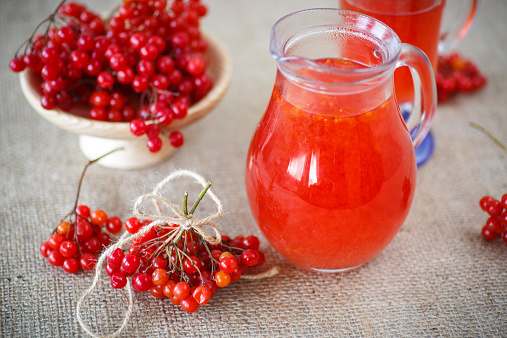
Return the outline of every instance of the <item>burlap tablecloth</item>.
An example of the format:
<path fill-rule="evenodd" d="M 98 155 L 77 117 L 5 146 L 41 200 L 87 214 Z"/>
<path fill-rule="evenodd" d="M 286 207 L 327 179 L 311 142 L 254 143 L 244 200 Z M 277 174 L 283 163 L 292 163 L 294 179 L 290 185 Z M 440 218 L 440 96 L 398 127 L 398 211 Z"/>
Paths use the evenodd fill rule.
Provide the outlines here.
<path fill-rule="evenodd" d="M 226 213 L 217 224 L 229 235 L 252 234 L 259 236 L 267 256 L 266 267 L 278 265 L 282 272 L 273 278 L 254 282 L 242 281 L 221 291 L 209 304 L 193 314 L 185 313 L 167 301 L 159 301 L 147 294 L 137 294 L 133 316 L 123 336 L 365 336 L 507 336 L 507 245 L 501 241 L 486 242 L 479 233 L 487 217 L 477 204 L 486 193 L 498 198 L 507 191 L 507 154 L 482 133 L 468 125 L 472 121 L 480 124 L 507 144 L 506 94 L 507 80 L 507 2 L 500 0 L 483 0 L 471 31 L 457 49 L 466 57 L 473 59 L 490 80 L 485 90 L 470 95 L 464 95 L 438 107 L 432 130 L 436 140 L 436 150 L 429 162 L 419 169 L 415 201 L 405 225 L 391 244 L 376 258 L 355 271 L 342 274 L 315 274 L 290 265 L 270 247 L 253 221 L 247 203 L 243 179 L 246 153 L 251 135 L 268 102 L 275 75 L 275 64 L 268 53 L 269 35 L 272 24 L 283 15 L 302 8 L 336 6 L 338 1 L 239 1 L 213 0 L 203 26 L 222 40 L 232 55 L 234 71 L 230 90 L 213 113 L 185 130 L 186 144 L 169 161 L 148 169 L 124 171 L 95 166 L 90 168 L 82 189 L 81 202 L 125 219 L 129 217 L 136 197 L 149 191 L 174 168 L 192 169 L 214 181 L 214 191 L 223 201 Z M 8 62 L 21 42 L 29 35 L 36 24 L 51 12 L 60 0 L 1 0 L 0 5 L 1 56 L 0 109 L 0 336 L 85 336 L 75 317 L 76 302 L 91 283 L 93 273 L 66 274 L 61 268 L 53 268 L 39 253 L 39 247 L 59 221 L 72 207 L 81 170 L 87 161 L 79 150 L 78 137 L 54 126 L 35 113 L 22 94 L 17 76 L 8 71 Z M 112 290 L 106 277 L 84 308 L 85 321 L 98 332 L 111 333 L 119 326 L 127 303 L 126 293 Z M 109 11 L 118 2 L 93 0 L 85 2 L 98 11 Z M 209 202 L 201 212 L 212 210 Z M 176 186 L 187 187 L 184 182 Z"/>

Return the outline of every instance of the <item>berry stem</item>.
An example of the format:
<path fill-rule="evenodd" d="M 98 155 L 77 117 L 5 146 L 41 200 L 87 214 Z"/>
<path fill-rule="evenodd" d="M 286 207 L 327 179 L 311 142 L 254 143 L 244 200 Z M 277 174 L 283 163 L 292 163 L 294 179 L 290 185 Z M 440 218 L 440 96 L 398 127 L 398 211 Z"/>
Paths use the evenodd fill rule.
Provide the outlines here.
<path fill-rule="evenodd" d="M 507 147 L 497 138 L 490 132 L 483 127 L 473 122 L 469 122 L 470 126 L 479 130 L 483 132 L 484 133 L 499 146 L 505 151 L 507 152 Z"/>
<path fill-rule="evenodd" d="M 193 205 L 191 209 L 189 214 L 192 215 L 195 211 L 198 205 L 204 196 L 211 185 L 211 181 L 208 181 L 206 185 L 199 195 L 197 199 Z"/>
<path fill-rule="evenodd" d="M 81 188 L 85 173 L 88 167 L 96 162 L 109 155 L 117 151 L 125 149 L 122 146 L 121 148 L 117 148 L 93 160 L 90 160 L 86 165 L 83 170 L 79 181 L 78 188 L 74 205 L 72 211 L 68 214 L 71 215 L 73 214 L 76 215 L 76 209 L 78 204 L 80 193 Z"/>
<path fill-rule="evenodd" d="M 185 191 L 183 199 L 183 211 L 185 216 L 189 215 L 188 214 L 188 209 L 187 205 L 188 199 L 188 192 Z"/>

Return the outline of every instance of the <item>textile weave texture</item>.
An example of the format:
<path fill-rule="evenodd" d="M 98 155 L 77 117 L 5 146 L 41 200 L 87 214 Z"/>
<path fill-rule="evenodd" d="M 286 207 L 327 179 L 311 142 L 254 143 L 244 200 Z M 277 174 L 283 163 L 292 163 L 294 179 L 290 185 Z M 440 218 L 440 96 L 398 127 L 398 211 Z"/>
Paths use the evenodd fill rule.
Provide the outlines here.
<path fill-rule="evenodd" d="M 501 241 L 487 242 L 479 234 L 488 216 L 477 205 L 483 195 L 498 197 L 507 192 L 507 154 L 480 131 L 470 127 L 469 122 L 477 122 L 507 145 L 507 20 L 507 2 L 500 0 L 483 1 L 471 30 L 457 48 L 464 57 L 472 59 L 489 78 L 489 84 L 480 92 L 460 96 L 438 107 L 432 129 L 436 144 L 435 154 L 418 172 L 416 194 L 408 219 L 392 243 L 376 258 L 354 271 L 341 274 L 319 274 L 303 270 L 288 263 L 269 246 L 251 216 L 244 187 L 244 166 L 250 138 L 268 103 L 277 68 L 268 51 L 270 30 L 276 20 L 288 13 L 310 7 L 336 7 L 338 1 L 269 0 L 253 1 L 208 1 L 209 13 L 202 26 L 220 39 L 228 48 L 233 60 L 234 73 L 230 88 L 224 99 L 211 114 L 184 130 L 186 142 L 168 161 L 151 168 L 132 171 L 115 170 L 99 166 L 90 167 L 82 187 L 81 202 L 125 219 L 130 217 L 135 198 L 148 192 L 174 169 L 194 170 L 213 182 L 213 191 L 223 201 L 225 213 L 216 223 L 228 236 L 256 234 L 266 255 L 266 268 L 278 265 L 281 271 L 276 277 L 257 281 L 241 281 L 224 289 L 197 313 L 187 314 L 167 300 L 159 301 L 147 294 L 137 294 L 133 316 L 123 335 L 130 337 L 178 336 L 207 337 L 303 336 L 307 337 L 366 336 L 507 336 L 507 244 Z M 80 174 L 87 160 L 79 151 L 78 136 L 59 129 L 42 118 L 29 106 L 20 89 L 18 76 L 9 71 L 7 65 L 17 48 L 31 33 L 36 24 L 50 14 L 60 0 L 1 0 L 0 5 L 0 80 L 0 335 L 8 337 L 86 336 L 75 318 L 75 306 L 80 296 L 91 284 L 93 273 L 66 274 L 61 268 L 53 268 L 39 253 L 39 246 L 72 207 Z M 106 275 L 86 304 L 83 315 L 89 326 L 102 333 L 112 333 L 119 327 L 127 304 L 126 292 L 112 290 Z M 185 189 L 194 197 L 201 190 L 191 181 L 181 181 L 165 192 L 165 197 L 179 202 Z M 105 13 L 117 6 L 116 1 L 88 0 L 85 4 L 96 11 Z M 200 207 L 203 215 L 212 211 L 213 203 L 205 198 Z"/>

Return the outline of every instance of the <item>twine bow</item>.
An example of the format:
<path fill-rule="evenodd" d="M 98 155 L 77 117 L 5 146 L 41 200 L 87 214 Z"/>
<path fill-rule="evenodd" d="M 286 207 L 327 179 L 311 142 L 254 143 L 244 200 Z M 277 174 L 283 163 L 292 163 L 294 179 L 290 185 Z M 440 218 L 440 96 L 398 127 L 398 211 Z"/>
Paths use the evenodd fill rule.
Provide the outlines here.
<path fill-rule="evenodd" d="M 193 172 L 185 170 L 180 170 L 173 173 L 167 177 L 156 186 L 152 193 L 141 196 L 136 200 L 133 211 L 134 215 L 140 219 L 151 219 L 150 228 L 155 226 L 167 224 L 177 224 L 182 231 L 194 230 L 207 242 L 213 245 L 221 243 L 221 235 L 219 229 L 212 221 L 220 217 L 223 211 L 223 207 L 221 202 L 212 191 L 207 189 L 209 187 L 209 183 L 205 181 L 203 177 Z M 205 189 L 198 198 L 198 202 L 206 191 L 216 204 L 217 208 L 216 213 L 202 219 L 196 218 L 193 214 L 195 207 L 191 210 L 190 214 L 186 214 L 186 210 L 180 211 L 177 206 L 170 201 L 166 199 L 159 194 L 160 190 L 170 181 L 183 176 L 188 176 L 194 178 Z M 140 207 L 145 200 L 152 200 L 155 204 L 158 214 L 151 214 L 143 212 Z M 162 214 L 160 203 L 166 206 L 173 212 L 174 216 L 167 216 Z M 208 233 L 202 226 L 210 226 L 214 231 L 214 236 Z M 179 234 L 176 230 L 168 239 L 167 242 L 173 239 Z"/>

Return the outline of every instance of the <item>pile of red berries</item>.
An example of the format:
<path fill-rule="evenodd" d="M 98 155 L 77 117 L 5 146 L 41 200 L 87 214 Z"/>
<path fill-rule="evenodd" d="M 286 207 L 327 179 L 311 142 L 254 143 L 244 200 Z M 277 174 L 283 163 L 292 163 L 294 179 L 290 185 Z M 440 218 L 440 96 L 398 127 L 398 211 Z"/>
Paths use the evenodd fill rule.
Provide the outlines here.
<path fill-rule="evenodd" d="M 466 93 L 478 90 L 486 85 L 487 79 L 472 62 L 463 58 L 457 53 L 453 53 L 446 56 L 439 56 L 437 73 L 436 76 L 437 94 L 439 102 L 444 102 L 449 100 L 451 96 L 461 92 Z"/>
<path fill-rule="evenodd" d="M 482 210 L 486 211 L 490 216 L 487 220 L 485 224 L 482 229 L 482 235 L 485 239 L 489 240 L 493 240 L 500 236 L 501 236 L 503 241 L 507 244 L 507 194 L 504 194 L 500 201 L 490 196 L 485 196 L 481 198 L 479 203 Z"/>
<path fill-rule="evenodd" d="M 64 0 L 55 12 L 46 20 L 47 28 L 43 34 L 34 33 L 26 43 L 23 53 L 14 57 L 10 62 L 10 69 L 16 73 L 28 68 L 41 76 L 41 105 L 46 109 L 60 108 L 68 111 L 76 104 L 89 106 L 89 119 L 114 122 L 131 122 L 131 131 L 135 136 L 148 135 L 147 147 L 152 152 L 158 152 L 162 146 L 161 127 L 170 125 L 174 119 L 182 119 L 186 116 L 189 106 L 204 97 L 212 87 L 212 81 L 207 75 L 206 41 L 202 38 L 199 27 L 200 19 L 207 14 L 207 7 L 197 0 L 124 0 L 114 15 L 105 22 L 97 15 L 82 5 Z M 173 147 L 179 147 L 184 143 L 181 132 L 173 131 L 168 138 Z"/>
<path fill-rule="evenodd" d="M 69 273 L 77 273 L 80 269 L 87 270 L 91 270 L 95 267 L 97 260 L 97 255 L 106 247 L 110 245 L 111 239 L 108 233 L 101 231 L 104 227 L 110 234 L 116 234 L 122 230 L 122 222 L 120 218 L 116 217 L 110 217 L 102 210 L 96 210 L 90 213 L 90 208 L 85 205 L 78 205 L 75 210 L 75 222 L 69 218 L 69 221 L 65 220 L 60 223 L 46 242 L 42 243 L 40 247 L 40 253 L 47 258 L 50 264 L 56 266 L 62 266 L 65 271 Z"/>
<path fill-rule="evenodd" d="M 249 272 L 250 268 L 261 266 L 265 260 L 263 252 L 259 250 L 259 239 L 254 236 L 238 236 L 232 239 L 224 235 L 220 244 L 212 245 L 207 242 L 197 233 L 193 230 L 184 230 L 173 224 L 152 227 L 148 232 L 135 238 L 126 254 L 119 248 L 112 252 L 107 259 L 106 271 L 111 277 L 111 284 L 113 288 L 120 289 L 126 286 L 128 277 L 131 277 L 132 285 L 136 292 L 150 292 L 153 297 L 161 299 L 169 298 L 173 304 L 178 305 L 186 312 L 196 312 L 199 306 L 207 304 L 219 289 L 227 286 Z M 134 234 L 151 222 L 149 221 L 142 222 L 133 217 L 128 219 L 124 224 L 127 231 Z"/>

